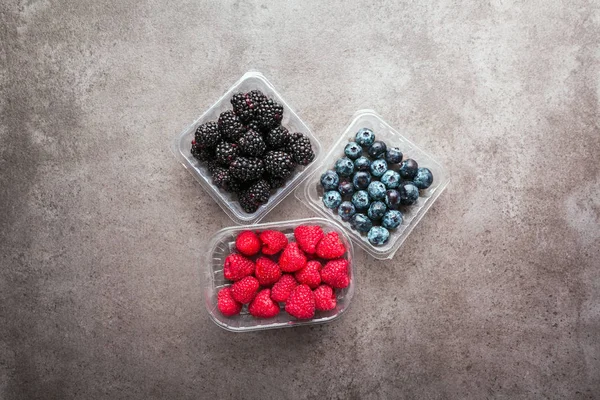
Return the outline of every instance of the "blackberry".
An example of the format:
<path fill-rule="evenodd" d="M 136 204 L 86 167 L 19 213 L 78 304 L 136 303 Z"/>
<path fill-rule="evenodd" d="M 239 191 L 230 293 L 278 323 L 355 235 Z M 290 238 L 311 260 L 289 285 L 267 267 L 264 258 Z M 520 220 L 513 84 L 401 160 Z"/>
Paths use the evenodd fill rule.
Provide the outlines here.
<path fill-rule="evenodd" d="M 264 174 L 264 179 L 268 182 L 270 187 L 274 190 L 284 186 L 287 178 L 275 177 L 268 174 Z"/>
<path fill-rule="evenodd" d="M 195 133 L 195 138 L 196 146 L 203 148 L 212 148 L 218 144 L 221 139 L 221 135 L 219 131 L 217 123 L 213 121 L 211 121 L 204 124 L 200 125 L 197 129 Z"/>
<path fill-rule="evenodd" d="M 230 172 L 233 177 L 242 181 L 248 181 L 260 178 L 264 171 L 264 167 L 263 162 L 261 159 L 253 157 L 238 157 L 231 163 L 230 168 Z"/>
<path fill-rule="evenodd" d="M 256 132 L 263 133 L 265 132 L 256 120 L 251 120 L 245 126 L 247 131 L 252 130 Z"/>
<path fill-rule="evenodd" d="M 261 134 L 253 130 L 249 130 L 240 137 L 238 141 L 239 148 L 242 153 L 249 156 L 259 156 L 263 154 L 266 149 L 266 145 L 263 140 Z"/>
<path fill-rule="evenodd" d="M 232 177 L 231 178 L 229 182 L 229 192 L 234 193 L 239 193 L 248 188 L 248 182 L 244 182 L 239 180 Z"/>
<path fill-rule="evenodd" d="M 283 106 L 278 103 L 272 99 L 268 99 L 259 104 L 256 110 L 256 119 L 261 127 L 266 130 L 278 126 L 281 122 L 283 115 Z"/>
<path fill-rule="evenodd" d="M 267 98 L 261 91 L 257 90 L 252 90 L 251 92 L 245 93 L 235 93 L 231 99 L 231 104 L 232 104 L 234 113 L 243 121 L 248 121 L 252 119 L 255 115 L 257 109 L 261 103 L 265 102 Z"/>
<path fill-rule="evenodd" d="M 278 127 L 273 128 L 264 134 L 264 138 L 265 142 L 269 148 L 273 149 L 277 149 L 281 148 L 285 146 L 290 142 L 291 136 L 289 132 L 285 127 L 281 126 L 276 126 Z"/>
<path fill-rule="evenodd" d="M 242 191 L 239 195 L 239 200 L 240 204 L 244 210 L 249 213 L 255 212 L 259 206 L 268 202 L 270 195 L 270 188 L 269 184 L 266 180 L 262 179 L 252 184 L 248 189 Z"/>
<path fill-rule="evenodd" d="M 230 143 L 226 142 L 222 142 L 217 145 L 215 152 L 215 159 L 220 163 L 224 165 L 229 165 L 239 154 L 239 148 L 237 144 Z"/>
<path fill-rule="evenodd" d="M 213 159 L 214 155 L 211 150 L 201 148 L 194 142 L 192 145 L 191 149 L 191 153 L 193 157 L 202 162 L 207 161 Z"/>
<path fill-rule="evenodd" d="M 295 164 L 292 159 L 290 155 L 282 151 L 270 151 L 265 154 L 263 159 L 265 171 L 271 175 L 275 177 L 285 178 L 289 177 L 295 168 Z"/>
<path fill-rule="evenodd" d="M 310 139 L 301 133 L 295 133 L 291 135 L 290 142 L 286 148 L 286 152 L 292 156 L 293 160 L 297 163 L 301 165 L 307 165 L 314 160 L 315 156 L 311 144 Z"/>
<path fill-rule="evenodd" d="M 218 121 L 218 128 L 223 138 L 230 142 L 234 142 L 246 131 L 245 127 L 240 120 L 234 113 L 233 111 L 229 110 L 220 114 Z"/>
<path fill-rule="evenodd" d="M 212 180 L 215 186 L 219 188 L 224 190 L 229 191 L 229 184 L 232 178 L 229 172 L 226 168 L 220 167 L 215 167 L 212 173 Z"/>
<path fill-rule="evenodd" d="M 221 166 L 216 160 L 212 159 L 208 161 L 206 165 L 208 171 L 212 174 L 217 168 L 221 168 Z"/>

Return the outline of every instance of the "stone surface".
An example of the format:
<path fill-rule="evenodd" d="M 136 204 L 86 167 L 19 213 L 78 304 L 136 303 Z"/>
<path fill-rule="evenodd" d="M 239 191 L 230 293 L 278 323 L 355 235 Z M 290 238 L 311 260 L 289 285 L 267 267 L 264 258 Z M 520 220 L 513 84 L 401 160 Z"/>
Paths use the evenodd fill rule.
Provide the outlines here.
<path fill-rule="evenodd" d="M 0 399 L 150 399 L 159 398 L 248 399 L 537 398 L 600 398 L 600 142 L 599 111 L 600 5 L 592 0 L 556 1 L 320 2 L 90 1 L 7 0 L 0 6 Z M 373 108 L 441 161 L 452 175 L 451 185 L 407 240 L 393 261 L 375 261 L 362 252 L 357 255 L 358 289 L 349 313 L 331 325 L 243 334 L 226 333 L 211 322 L 204 308 L 198 264 L 211 233 L 232 223 L 170 153 L 169 142 L 250 68 L 266 74 L 314 130 L 325 149 L 330 146 L 356 109 Z M 266 217 L 271 220 L 306 217 L 312 213 L 291 196 Z"/>

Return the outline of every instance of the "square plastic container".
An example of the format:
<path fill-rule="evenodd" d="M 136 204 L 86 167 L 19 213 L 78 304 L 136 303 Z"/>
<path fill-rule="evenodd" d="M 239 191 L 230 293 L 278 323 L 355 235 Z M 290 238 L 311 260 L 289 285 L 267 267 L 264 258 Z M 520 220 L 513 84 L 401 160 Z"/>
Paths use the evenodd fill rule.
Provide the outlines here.
<path fill-rule="evenodd" d="M 428 154 L 394 129 L 372 110 L 359 110 L 355 115 L 329 153 L 324 157 L 323 161 L 295 192 L 297 198 L 321 215 L 334 220 L 341 224 L 352 240 L 376 259 L 391 259 L 410 233 L 447 186 L 450 181 L 446 170 Z M 369 243 L 366 236 L 351 228 L 350 222 L 342 221 L 336 210 L 332 210 L 325 207 L 322 201 L 323 189 L 320 183 L 320 175 L 328 169 L 333 169 L 335 161 L 344 156 L 344 149 L 347 143 L 354 140 L 357 131 L 362 128 L 370 128 L 375 134 L 376 140 L 382 140 L 390 147 L 398 147 L 403 154 L 405 159 L 410 158 L 416 160 L 419 166 L 429 168 L 434 176 L 434 181 L 428 189 L 420 191 L 420 197 L 416 204 L 399 208 L 403 215 L 403 223 L 395 230 L 390 232 L 390 240 L 383 246 L 374 246 Z"/>
<path fill-rule="evenodd" d="M 218 231 L 208 246 L 207 255 L 204 264 L 201 268 L 201 272 L 206 275 L 205 286 L 204 290 L 206 307 L 212 320 L 220 327 L 229 331 L 238 332 L 243 332 L 308 325 L 319 324 L 330 322 L 338 318 L 348 309 L 355 290 L 355 276 L 353 272 L 353 246 L 349 237 L 339 225 L 329 220 L 321 218 L 309 218 L 297 220 L 254 225 L 229 227 Z M 298 320 L 286 313 L 281 305 L 281 311 L 276 317 L 268 319 L 261 319 L 255 318 L 248 313 L 245 305 L 240 314 L 232 317 L 227 317 L 221 314 L 217 308 L 217 294 L 220 289 L 231 284 L 223 275 L 223 267 L 225 259 L 228 255 L 235 251 L 235 240 L 237 235 L 245 230 L 261 231 L 271 229 L 280 230 L 292 241 L 294 228 L 301 224 L 320 225 L 324 232 L 337 231 L 347 250 L 344 256 L 349 262 L 350 285 L 344 289 L 336 289 L 337 297 L 337 304 L 335 309 L 328 311 L 317 311 L 314 318 L 310 320 Z"/>
<path fill-rule="evenodd" d="M 172 150 L 175 156 L 234 222 L 241 224 L 257 223 L 271 210 L 296 188 L 306 175 L 318 165 L 322 147 L 309 128 L 282 97 L 269 81 L 260 72 L 248 72 L 241 77 L 223 96 L 187 128 L 173 139 Z M 306 135 L 311 141 L 316 158 L 307 166 L 298 166 L 284 187 L 280 188 L 272 195 L 267 203 L 261 206 L 253 213 L 247 213 L 242 210 L 236 196 L 217 188 L 212 182 L 211 176 L 206 167 L 191 155 L 191 143 L 198 126 L 209 121 L 216 121 L 221 112 L 232 109 L 230 102 L 232 95 L 237 92 L 247 92 L 254 89 L 258 89 L 284 106 L 282 124 L 292 132 L 300 132 Z"/>

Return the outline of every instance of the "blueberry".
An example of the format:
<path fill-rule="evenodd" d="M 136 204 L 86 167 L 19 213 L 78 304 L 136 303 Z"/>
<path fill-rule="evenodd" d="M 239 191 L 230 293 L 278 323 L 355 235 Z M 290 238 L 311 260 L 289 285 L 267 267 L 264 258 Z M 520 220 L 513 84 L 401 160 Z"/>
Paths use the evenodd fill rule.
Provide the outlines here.
<path fill-rule="evenodd" d="M 373 158 L 378 158 L 384 155 L 386 151 L 386 144 L 380 141 L 375 141 L 369 148 L 368 150 L 368 154 Z"/>
<path fill-rule="evenodd" d="M 417 173 L 413 180 L 414 185 L 418 188 L 420 189 L 424 189 L 429 188 L 433 181 L 433 176 L 431 172 L 428 168 L 418 168 Z"/>
<path fill-rule="evenodd" d="M 354 161 L 355 170 L 360 171 L 366 171 L 366 172 L 370 171 L 370 166 L 371 162 L 369 158 L 362 156 L 360 157 Z"/>
<path fill-rule="evenodd" d="M 351 219 L 351 223 L 354 228 L 360 232 L 368 232 L 372 227 L 372 221 L 365 215 L 361 213 L 356 213 Z"/>
<path fill-rule="evenodd" d="M 352 182 L 347 180 L 343 180 L 339 183 L 338 188 L 338 190 L 342 196 L 351 195 L 354 193 L 354 187 Z"/>
<path fill-rule="evenodd" d="M 408 159 L 402 162 L 400 167 L 399 172 L 402 178 L 406 180 L 411 180 L 416 176 L 418 169 L 418 165 L 416 161 L 412 159 Z"/>
<path fill-rule="evenodd" d="M 388 170 L 388 166 L 386 161 L 382 159 L 377 159 L 371 163 L 371 168 L 370 166 L 371 173 L 373 176 L 380 177 Z"/>
<path fill-rule="evenodd" d="M 384 203 L 380 201 L 376 201 L 371 204 L 368 210 L 368 216 L 372 221 L 376 221 L 381 219 L 387 211 L 387 207 Z"/>
<path fill-rule="evenodd" d="M 391 148 L 386 150 L 385 159 L 388 163 L 393 164 L 397 164 L 401 162 L 403 157 L 403 153 L 397 148 Z"/>
<path fill-rule="evenodd" d="M 381 224 L 384 227 L 388 229 L 394 229 L 401 225 L 403 220 L 403 217 L 401 212 L 396 210 L 388 210 L 383 217 Z"/>
<path fill-rule="evenodd" d="M 398 172 L 391 170 L 387 170 L 380 179 L 383 184 L 389 189 L 394 189 L 398 187 L 400 183 L 400 176 Z"/>
<path fill-rule="evenodd" d="M 355 206 L 349 201 L 345 201 L 340 204 L 340 205 L 338 209 L 338 215 L 340 215 L 341 219 L 345 221 L 349 221 L 350 219 L 356 212 Z"/>
<path fill-rule="evenodd" d="M 417 202 L 419 195 L 419 189 L 411 182 L 405 182 L 399 187 L 399 191 L 401 200 L 401 204 L 406 205 L 411 205 Z"/>
<path fill-rule="evenodd" d="M 335 169 L 338 174 L 338 175 L 346 177 L 351 176 L 354 171 L 354 166 L 353 161 L 346 157 L 340 159 L 338 159 L 335 164 Z"/>
<path fill-rule="evenodd" d="M 362 171 L 356 173 L 353 178 L 353 182 L 354 186 L 357 190 L 362 190 L 367 189 L 367 188 L 371 181 L 371 177 L 369 173 L 367 172 L 362 172 Z"/>
<path fill-rule="evenodd" d="M 358 211 L 365 211 L 368 209 L 369 205 L 369 200 L 368 193 L 364 190 L 360 190 L 355 193 L 352 197 L 352 202 Z"/>
<path fill-rule="evenodd" d="M 338 174 L 334 171 L 333 170 L 329 170 L 327 171 L 321 175 L 321 181 L 320 179 L 321 184 L 325 191 L 326 190 L 336 190 L 339 183 L 339 178 Z"/>
<path fill-rule="evenodd" d="M 347 157 L 353 160 L 357 159 L 358 158 L 362 155 L 362 149 L 360 145 L 357 145 L 359 144 L 355 142 L 351 142 L 346 145 L 346 146 L 344 151 Z"/>
<path fill-rule="evenodd" d="M 386 191 L 385 202 L 388 207 L 389 208 L 393 210 L 397 209 L 399 206 L 401 201 L 400 194 L 397 190 L 391 189 Z"/>
<path fill-rule="evenodd" d="M 372 130 L 371 130 L 367 128 L 362 128 L 357 132 L 356 137 L 356 142 L 360 145 L 364 147 L 369 147 L 375 140 L 375 136 Z"/>
<path fill-rule="evenodd" d="M 374 181 L 369 184 L 367 191 L 372 200 L 381 200 L 385 199 L 386 192 L 386 188 L 384 184 L 382 182 L 378 181 Z"/>
<path fill-rule="evenodd" d="M 338 207 L 342 201 L 342 199 L 340 193 L 334 190 L 332 190 L 324 193 L 323 198 L 323 202 L 326 207 L 332 209 L 334 209 Z"/>
<path fill-rule="evenodd" d="M 389 232 L 386 228 L 379 226 L 373 226 L 369 231 L 367 237 L 370 243 L 375 246 L 380 246 L 388 242 L 389 236 Z"/>

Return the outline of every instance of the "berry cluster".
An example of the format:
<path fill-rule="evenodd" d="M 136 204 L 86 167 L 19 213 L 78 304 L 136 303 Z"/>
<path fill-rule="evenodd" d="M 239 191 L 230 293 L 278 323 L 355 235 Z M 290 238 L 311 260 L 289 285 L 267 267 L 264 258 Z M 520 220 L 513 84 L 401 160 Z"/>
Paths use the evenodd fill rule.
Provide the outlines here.
<path fill-rule="evenodd" d="M 288 238 L 281 232 L 273 230 L 266 230 L 259 233 L 248 231 L 241 232 L 236 239 L 235 245 L 238 252 L 230 254 L 225 260 L 223 268 L 224 277 L 234 283 L 219 290 L 217 297 L 217 307 L 224 316 L 233 316 L 239 314 L 247 303 L 248 313 L 257 318 L 272 318 L 280 313 L 280 303 L 284 303 L 284 310 L 290 315 L 298 319 L 312 319 L 317 311 L 326 311 L 334 309 L 337 304 L 336 289 L 346 288 L 350 284 L 348 259 L 341 257 L 346 253 L 346 249 L 337 232 L 324 233 L 320 226 L 310 225 L 300 225 L 294 231 L 295 242 L 288 242 Z"/>
<path fill-rule="evenodd" d="M 400 206 L 409 206 L 415 204 L 419 197 L 419 190 L 428 188 L 433 183 L 433 176 L 429 168 L 420 168 L 414 159 L 403 159 L 403 153 L 397 148 L 388 148 L 384 142 L 375 140 L 375 134 L 369 128 L 362 128 L 356 133 L 355 140 L 348 143 L 345 148 L 345 157 L 338 159 L 335 163 L 334 170 L 329 170 L 322 174 L 320 182 L 324 190 L 323 203 L 328 208 L 336 210 L 341 219 L 350 223 L 353 228 L 362 233 L 367 233 L 367 239 L 372 245 L 381 246 L 389 241 L 390 231 L 402 224 L 403 216 L 399 210 Z"/>
<path fill-rule="evenodd" d="M 284 111 L 283 106 L 265 95 L 259 90 L 253 90 L 247 93 L 235 93 L 231 99 L 233 110 L 228 110 L 221 113 L 217 122 L 211 121 L 200 125 L 195 132 L 195 137 L 192 142 L 191 153 L 198 161 L 206 163 L 207 169 L 211 174 L 214 185 L 223 190 L 236 194 L 241 207 L 246 213 L 252 213 L 268 201 L 272 191 L 284 186 L 287 180 L 293 173 L 297 165 L 307 165 L 316 158 L 309 138 L 301 133 L 290 133 L 281 123 Z"/>

